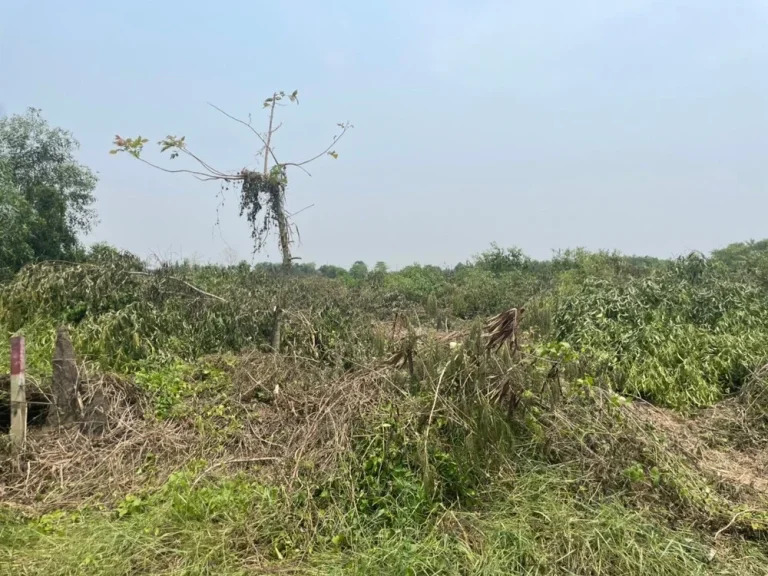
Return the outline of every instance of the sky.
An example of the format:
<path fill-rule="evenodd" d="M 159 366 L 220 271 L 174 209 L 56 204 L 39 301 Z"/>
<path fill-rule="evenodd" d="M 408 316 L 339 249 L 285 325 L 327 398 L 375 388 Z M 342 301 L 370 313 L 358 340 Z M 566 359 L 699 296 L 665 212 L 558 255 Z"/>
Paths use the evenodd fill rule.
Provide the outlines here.
<path fill-rule="evenodd" d="M 108 155 L 114 135 L 148 137 L 152 143 L 170 134 L 185 135 L 189 148 L 218 169 L 235 171 L 255 164 L 260 144 L 251 132 L 212 109 L 208 101 L 263 128 L 267 119 L 260 103 L 275 90 L 299 91 L 300 105 L 280 109 L 275 152 L 281 161 L 298 161 L 312 156 L 330 144 L 340 121 L 355 125 L 335 148 L 340 158 L 324 157 L 307 167 L 312 175 L 289 171 L 288 207 L 301 234 L 293 251 L 306 262 L 347 266 L 357 260 L 399 267 L 416 262 L 451 266 L 488 248 L 492 242 L 521 248 L 532 257 L 548 258 L 554 249 L 581 247 L 667 257 L 768 235 L 768 0 L 512 0 L 264 1 L 142 0 L 121 3 L 90 0 L 0 0 L 0 110 L 11 115 L 38 106 L 51 124 L 70 129 L 81 143 L 78 159 L 99 173 L 96 205 L 101 221 L 85 241 L 105 241 L 141 255 L 223 262 L 278 259 L 276 243 L 254 257 L 248 224 L 239 217 L 237 191 L 221 193 L 218 184 L 160 172 L 127 157 Z M 170 163 L 153 149 L 146 157 L 170 168 L 193 166 Z"/>

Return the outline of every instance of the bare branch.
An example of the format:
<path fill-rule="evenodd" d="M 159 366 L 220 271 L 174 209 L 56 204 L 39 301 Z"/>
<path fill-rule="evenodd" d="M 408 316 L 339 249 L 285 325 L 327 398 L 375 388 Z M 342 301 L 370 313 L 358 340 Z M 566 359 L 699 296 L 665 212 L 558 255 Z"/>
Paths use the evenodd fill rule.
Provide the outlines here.
<path fill-rule="evenodd" d="M 237 118 L 231 115 L 212 103 L 208 102 L 209 105 L 218 111 L 232 120 L 246 126 L 249 130 L 255 134 L 269 152 L 273 159 L 276 164 L 280 164 L 279 163 L 272 149 L 268 146 L 266 141 L 258 131 L 254 129 L 250 123 L 250 114 L 249 117 L 249 122 L 245 122 L 244 120 Z M 282 124 L 282 122 L 279 126 L 272 131 L 275 132 Z"/>
<path fill-rule="evenodd" d="M 273 132 L 273 124 L 274 118 L 275 106 L 278 100 L 277 93 L 273 93 L 271 100 L 270 110 L 269 121 L 268 129 L 266 137 L 265 146 L 267 152 L 271 153 L 272 149 L 270 145 Z M 268 174 L 268 158 L 265 153 L 264 162 L 264 166 L 263 171 L 265 178 Z"/>
<path fill-rule="evenodd" d="M 306 160 L 296 163 L 283 163 L 282 166 L 293 166 L 300 167 L 307 164 L 312 162 L 329 153 L 333 147 L 345 134 L 351 126 L 347 125 L 342 125 L 342 131 L 339 135 L 335 136 L 333 142 L 324 150 L 315 156 Z"/>
<path fill-rule="evenodd" d="M 289 217 L 293 217 L 313 207 L 314 207 L 315 204 L 311 204 L 293 213 L 289 213 L 288 215 Z"/>
<path fill-rule="evenodd" d="M 300 169 L 304 172 L 309 176 L 311 177 L 312 176 L 310 172 L 307 169 L 300 165 L 295 165 L 296 167 Z M 284 164 L 283 166 L 285 166 Z"/>
<path fill-rule="evenodd" d="M 185 146 L 178 149 L 180 150 L 195 160 L 210 172 L 211 174 L 221 178 L 228 178 L 229 175 L 221 171 L 214 168 L 190 151 Z"/>
<path fill-rule="evenodd" d="M 110 150 L 110 154 L 118 154 L 122 152 L 126 152 L 153 168 L 169 173 L 189 173 L 200 180 L 233 179 L 238 179 L 238 175 L 225 173 L 213 167 L 188 149 L 184 141 L 185 137 L 178 138 L 174 136 L 169 136 L 157 143 L 161 146 L 161 152 L 172 149 L 171 159 L 175 158 L 182 152 L 192 158 L 208 172 L 185 169 L 174 169 L 164 168 L 141 157 L 142 150 L 148 139 L 139 137 L 135 138 L 126 138 L 116 135 L 114 142 L 117 148 Z"/>
<path fill-rule="evenodd" d="M 212 174 L 185 169 L 169 169 L 159 166 L 140 157 L 137 157 L 138 160 L 154 168 L 167 173 L 186 173 L 191 174 L 201 180 L 205 181 L 223 179 L 242 179 L 242 176 L 238 175 L 228 176 L 225 177 Z"/>
<path fill-rule="evenodd" d="M 165 276 L 164 278 L 178 282 L 183 284 L 194 291 L 202 295 L 218 300 L 222 302 L 227 302 L 224 298 L 207 292 L 180 278 L 172 276 Z M 138 271 L 130 271 L 129 274 L 150 277 L 163 277 L 156 274 L 151 274 L 146 272 Z"/>

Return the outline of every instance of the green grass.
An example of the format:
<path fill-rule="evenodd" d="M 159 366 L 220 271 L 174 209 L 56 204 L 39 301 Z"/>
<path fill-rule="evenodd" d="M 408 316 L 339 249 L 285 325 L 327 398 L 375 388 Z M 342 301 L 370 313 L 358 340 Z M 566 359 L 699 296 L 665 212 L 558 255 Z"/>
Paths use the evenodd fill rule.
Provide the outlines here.
<path fill-rule="evenodd" d="M 615 498 L 581 495 L 578 485 L 557 467 L 535 467 L 493 484 L 474 508 L 437 507 L 423 519 L 406 507 L 388 510 L 400 519 L 394 524 L 382 523 L 378 517 L 358 513 L 352 502 L 323 506 L 320 496 L 311 497 L 300 489 L 290 495 L 284 488 L 264 486 L 242 476 L 193 483 L 197 472 L 179 473 L 155 493 L 127 498 L 113 510 L 88 510 L 53 514 L 31 519 L 5 517 L 0 530 L 0 563 L 6 574 L 59 576 L 81 574 L 119 576 L 133 574 L 180 575 L 278 573 L 280 569 L 309 574 L 486 574 L 602 574 L 606 575 L 757 574 L 768 565 L 766 557 L 755 548 L 740 543 L 738 553 L 722 555 L 726 548 L 711 548 L 711 542 L 693 531 L 673 531 L 658 522 L 650 512 L 629 509 Z"/>

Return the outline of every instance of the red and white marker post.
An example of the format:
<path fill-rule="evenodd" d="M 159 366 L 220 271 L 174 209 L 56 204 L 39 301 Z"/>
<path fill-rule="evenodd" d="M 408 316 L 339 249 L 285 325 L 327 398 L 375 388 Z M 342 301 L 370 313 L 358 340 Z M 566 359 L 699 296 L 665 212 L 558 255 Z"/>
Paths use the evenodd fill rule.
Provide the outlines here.
<path fill-rule="evenodd" d="M 10 433 L 12 444 L 17 451 L 22 451 L 26 440 L 27 422 L 27 407 L 25 389 L 25 342 L 24 337 L 11 337 L 11 372 L 10 395 L 11 422 Z"/>

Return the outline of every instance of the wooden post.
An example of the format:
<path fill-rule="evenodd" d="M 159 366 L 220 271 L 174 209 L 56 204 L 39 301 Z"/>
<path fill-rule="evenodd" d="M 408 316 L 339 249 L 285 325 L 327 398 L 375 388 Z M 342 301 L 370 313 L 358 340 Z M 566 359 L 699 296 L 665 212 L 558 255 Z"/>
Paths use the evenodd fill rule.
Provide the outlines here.
<path fill-rule="evenodd" d="M 13 446 L 17 452 L 22 451 L 26 440 L 27 420 L 27 407 L 25 389 L 25 342 L 24 337 L 12 337 L 11 342 L 11 372 L 10 395 L 11 423 L 10 433 Z"/>

